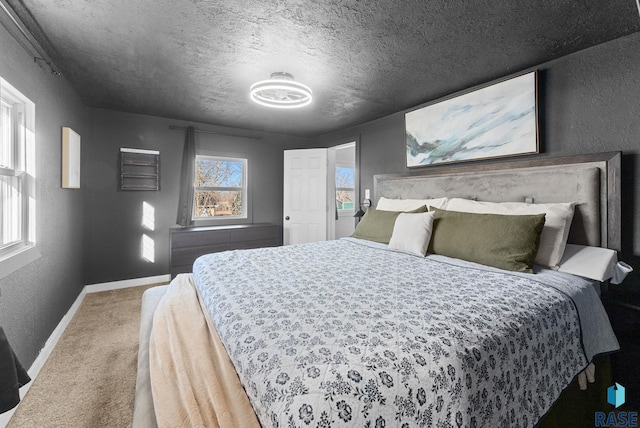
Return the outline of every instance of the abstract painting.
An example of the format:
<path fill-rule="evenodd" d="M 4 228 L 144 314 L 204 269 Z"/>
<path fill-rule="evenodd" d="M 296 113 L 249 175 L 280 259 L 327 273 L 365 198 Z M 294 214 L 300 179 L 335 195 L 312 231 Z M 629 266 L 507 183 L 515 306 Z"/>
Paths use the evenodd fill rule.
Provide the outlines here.
<path fill-rule="evenodd" d="M 458 96 L 405 113 L 406 147 L 406 164 L 408 168 L 447 163 L 538 153 L 537 98 L 537 72 L 534 71 Z"/>

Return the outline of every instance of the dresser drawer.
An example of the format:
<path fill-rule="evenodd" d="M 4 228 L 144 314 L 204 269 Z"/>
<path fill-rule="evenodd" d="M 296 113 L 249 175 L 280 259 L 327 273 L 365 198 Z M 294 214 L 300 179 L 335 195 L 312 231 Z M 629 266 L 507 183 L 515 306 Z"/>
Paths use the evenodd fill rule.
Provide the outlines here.
<path fill-rule="evenodd" d="M 172 279 L 179 273 L 191 272 L 194 261 L 201 255 L 223 251 L 241 249 L 248 249 L 277 246 L 281 244 L 281 236 L 280 227 L 274 224 L 253 224 L 249 225 L 242 225 L 207 227 L 179 228 L 170 229 L 170 272 Z"/>
<path fill-rule="evenodd" d="M 225 243 L 230 242 L 230 231 L 226 230 L 204 230 L 200 231 L 194 231 L 176 232 L 172 233 L 172 239 L 171 246 L 172 250 L 175 248 L 188 248 L 200 246 L 213 245 L 217 243 Z"/>

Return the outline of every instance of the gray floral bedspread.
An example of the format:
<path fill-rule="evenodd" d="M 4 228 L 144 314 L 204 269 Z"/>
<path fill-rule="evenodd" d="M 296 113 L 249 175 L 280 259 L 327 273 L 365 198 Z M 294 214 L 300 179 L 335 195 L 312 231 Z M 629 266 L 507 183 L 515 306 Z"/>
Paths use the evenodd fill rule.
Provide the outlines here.
<path fill-rule="evenodd" d="M 263 427 L 532 427 L 547 411 L 578 372 L 589 363 L 581 340 L 581 329 L 575 302 L 561 288 L 564 281 L 569 288 L 592 286 L 586 281 L 565 274 L 554 278 L 554 287 L 543 284 L 536 275 L 516 275 L 493 269 L 477 268 L 470 264 L 457 265 L 453 259 L 422 258 L 342 240 L 292 246 L 218 253 L 199 257 L 193 268 L 198 290 L 221 337 Z"/>

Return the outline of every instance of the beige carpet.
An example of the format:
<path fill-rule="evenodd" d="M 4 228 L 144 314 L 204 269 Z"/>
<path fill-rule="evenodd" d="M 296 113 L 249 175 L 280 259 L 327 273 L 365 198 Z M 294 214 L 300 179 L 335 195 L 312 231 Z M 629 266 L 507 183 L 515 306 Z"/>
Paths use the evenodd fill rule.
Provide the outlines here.
<path fill-rule="evenodd" d="M 47 361 L 7 426 L 8 428 L 29 427 L 130 427 L 132 422 L 134 394 L 135 390 L 141 301 L 142 293 L 151 286 L 144 286 L 87 294 L 78 310 L 55 347 Z"/>

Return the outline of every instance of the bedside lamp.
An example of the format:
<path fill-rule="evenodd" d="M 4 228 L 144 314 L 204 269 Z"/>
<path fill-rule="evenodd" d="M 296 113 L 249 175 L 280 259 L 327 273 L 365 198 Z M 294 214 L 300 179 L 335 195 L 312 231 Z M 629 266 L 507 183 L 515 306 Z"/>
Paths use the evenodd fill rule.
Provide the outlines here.
<path fill-rule="evenodd" d="M 613 271 L 613 275 L 610 281 L 613 284 L 620 284 L 625 278 L 629 273 L 633 271 L 632 267 L 626 263 L 619 260 L 618 263 L 614 267 Z"/>
<path fill-rule="evenodd" d="M 365 212 L 362 207 L 367 207 L 367 208 L 371 206 L 371 201 L 370 199 L 366 199 L 360 204 L 360 208 L 354 215 L 354 217 L 359 219 L 360 220 L 365 214 Z"/>

